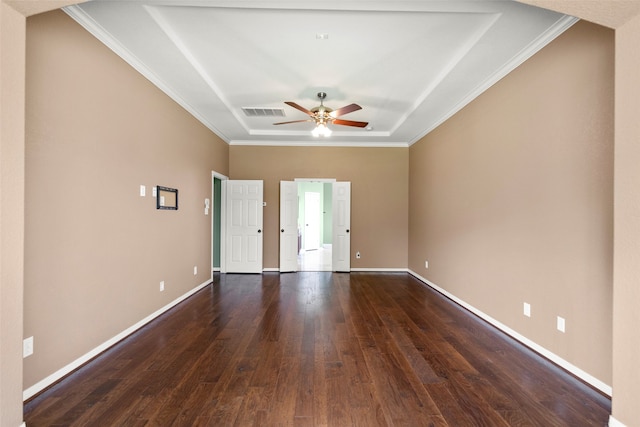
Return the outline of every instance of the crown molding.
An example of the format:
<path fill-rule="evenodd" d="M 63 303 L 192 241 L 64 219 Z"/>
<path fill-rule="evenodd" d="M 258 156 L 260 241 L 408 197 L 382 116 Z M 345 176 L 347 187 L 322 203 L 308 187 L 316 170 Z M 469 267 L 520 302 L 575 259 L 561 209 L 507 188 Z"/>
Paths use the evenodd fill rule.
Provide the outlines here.
<path fill-rule="evenodd" d="M 413 139 L 407 144 L 410 146 L 417 142 L 450 118 L 484 92 L 518 67 L 540 50 L 580 20 L 571 16 L 563 16 L 551 26 L 548 30 L 527 46 L 479 85 L 471 91 L 459 102 L 437 120 L 429 127 Z"/>
<path fill-rule="evenodd" d="M 182 107 L 206 127 L 213 132 L 225 142 L 229 143 L 229 139 L 218 129 L 183 98 L 168 85 L 131 52 L 115 39 L 111 35 L 111 34 L 88 15 L 78 6 L 74 5 L 63 8 L 62 10 L 90 33 L 142 75 L 154 85 Z"/>

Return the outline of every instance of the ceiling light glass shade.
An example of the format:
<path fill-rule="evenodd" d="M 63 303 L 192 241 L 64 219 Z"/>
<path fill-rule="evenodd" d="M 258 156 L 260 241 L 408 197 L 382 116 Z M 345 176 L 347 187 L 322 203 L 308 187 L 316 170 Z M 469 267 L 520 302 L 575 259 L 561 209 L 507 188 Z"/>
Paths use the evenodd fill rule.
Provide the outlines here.
<path fill-rule="evenodd" d="M 330 136 L 332 132 L 331 131 L 325 124 L 321 123 L 320 123 L 313 129 L 312 134 L 315 137 L 321 136 L 325 137 L 329 137 Z"/>

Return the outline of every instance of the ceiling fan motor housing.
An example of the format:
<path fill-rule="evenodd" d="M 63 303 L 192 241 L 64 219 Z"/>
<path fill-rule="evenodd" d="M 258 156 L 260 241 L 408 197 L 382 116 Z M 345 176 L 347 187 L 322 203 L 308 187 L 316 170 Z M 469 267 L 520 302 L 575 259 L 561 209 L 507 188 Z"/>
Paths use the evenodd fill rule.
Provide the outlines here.
<path fill-rule="evenodd" d="M 325 92 L 317 92 L 317 96 L 321 101 L 321 105 L 313 108 L 310 111 L 314 116 L 318 123 L 325 123 L 333 118 L 328 115 L 334 110 L 323 105 L 323 101 L 327 95 Z"/>
<path fill-rule="evenodd" d="M 323 105 L 323 101 L 327 95 L 325 92 L 318 92 L 317 96 L 320 100 L 320 105 L 308 110 L 305 108 L 292 101 L 286 101 L 285 104 L 299 110 L 311 117 L 311 120 L 296 120 L 284 122 L 274 123 L 274 125 L 278 125 L 295 123 L 307 121 L 312 121 L 316 123 L 316 126 L 325 126 L 330 123 L 347 126 L 353 126 L 362 128 L 368 126 L 367 122 L 344 120 L 339 117 L 345 114 L 362 109 L 359 105 L 353 103 L 338 109 L 334 110 Z"/>

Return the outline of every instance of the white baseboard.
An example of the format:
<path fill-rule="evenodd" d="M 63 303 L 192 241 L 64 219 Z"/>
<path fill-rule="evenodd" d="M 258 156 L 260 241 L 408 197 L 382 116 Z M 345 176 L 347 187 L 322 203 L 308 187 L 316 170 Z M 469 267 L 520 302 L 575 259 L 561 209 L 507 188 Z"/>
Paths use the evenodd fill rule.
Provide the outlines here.
<path fill-rule="evenodd" d="M 608 423 L 608 427 L 626 427 L 626 425 L 621 422 L 617 420 L 611 415 L 610 415 Z"/>
<path fill-rule="evenodd" d="M 592 386 L 610 397 L 612 396 L 612 387 L 606 384 L 557 355 L 515 331 L 488 315 L 455 296 L 409 269 L 409 273 L 432 288 L 492 325 L 499 329 L 503 332 L 530 348 Z"/>
<path fill-rule="evenodd" d="M 405 268 L 351 268 L 350 272 L 401 272 L 405 273 L 409 272 L 409 270 Z"/>
<path fill-rule="evenodd" d="M 212 281 L 209 280 L 199 285 L 148 316 L 95 348 L 32 386 L 23 391 L 23 401 L 25 401 L 59 380 L 95 357 L 153 320 L 176 305 L 208 285 Z"/>
<path fill-rule="evenodd" d="M 278 267 L 274 268 L 263 268 L 263 272 L 278 272 L 280 271 Z"/>

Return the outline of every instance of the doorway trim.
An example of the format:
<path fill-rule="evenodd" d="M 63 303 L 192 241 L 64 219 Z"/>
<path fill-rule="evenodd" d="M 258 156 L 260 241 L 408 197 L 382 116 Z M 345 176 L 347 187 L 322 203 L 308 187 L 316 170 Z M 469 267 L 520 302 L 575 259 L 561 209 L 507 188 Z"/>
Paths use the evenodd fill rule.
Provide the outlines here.
<path fill-rule="evenodd" d="M 333 178 L 294 178 L 294 182 L 310 182 L 329 183 L 333 183 L 337 182 L 337 179 Z"/>
<path fill-rule="evenodd" d="M 211 281 L 213 277 L 214 270 L 218 272 L 222 270 L 224 261 L 223 253 L 224 254 L 225 215 L 223 214 L 224 208 L 224 194 L 221 194 L 219 210 L 220 214 L 221 227 L 220 228 L 220 246 L 219 250 L 220 258 L 220 268 L 214 268 L 214 244 L 215 240 L 214 229 L 215 213 L 218 207 L 215 204 L 215 194 L 214 179 L 219 179 L 221 182 L 229 179 L 227 176 L 212 170 L 211 175 L 211 237 L 210 246 L 211 250 L 210 269 Z"/>

